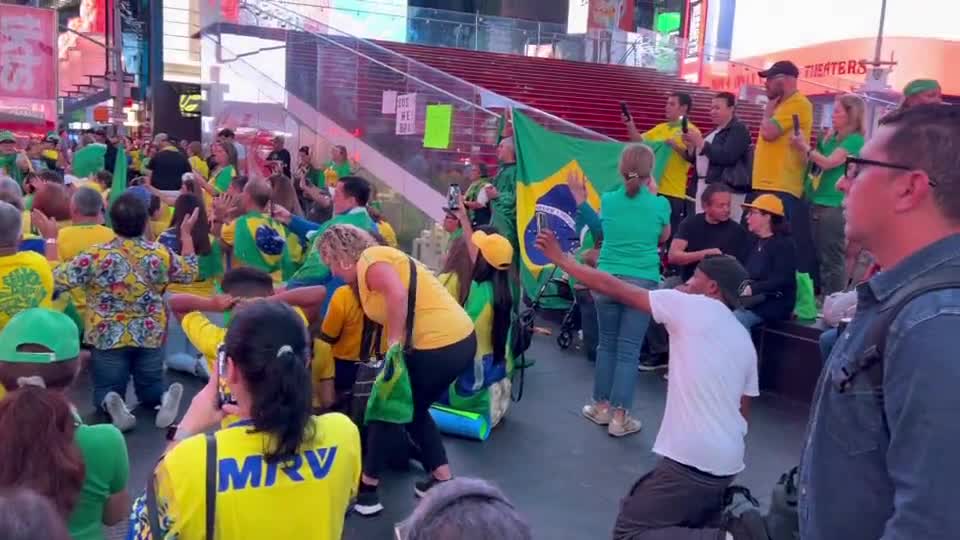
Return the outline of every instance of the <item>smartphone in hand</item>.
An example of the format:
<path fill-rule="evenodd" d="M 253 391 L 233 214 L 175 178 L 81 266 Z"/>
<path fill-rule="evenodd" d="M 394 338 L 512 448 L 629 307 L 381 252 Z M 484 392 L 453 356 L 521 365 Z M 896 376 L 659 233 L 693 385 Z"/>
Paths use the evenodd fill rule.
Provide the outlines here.
<path fill-rule="evenodd" d="M 632 121 L 632 116 L 630 113 L 626 103 L 621 101 L 620 106 L 622 114 L 626 120 L 627 122 Z"/>
<path fill-rule="evenodd" d="M 226 385 L 223 381 L 223 374 L 226 369 L 226 348 L 222 344 L 218 349 L 216 363 L 217 389 L 217 405 L 218 409 L 222 409 L 225 404 L 236 404 L 235 398 L 230 394 Z"/>
<path fill-rule="evenodd" d="M 793 127 L 794 135 L 799 136 L 801 136 L 799 115 L 798 114 L 794 114 L 792 115 Z"/>
<path fill-rule="evenodd" d="M 461 189 L 459 184 L 451 184 L 448 189 L 448 199 L 447 204 L 448 208 L 452 210 L 456 210 L 460 208 Z"/>
<path fill-rule="evenodd" d="M 685 134 L 689 132 L 689 129 L 688 120 L 687 116 L 682 116 L 681 119 L 681 132 Z"/>
<path fill-rule="evenodd" d="M 542 212 L 538 211 L 536 214 L 536 221 L 537 233 L 545 231 L 550 230 L 547 213 Z"/>

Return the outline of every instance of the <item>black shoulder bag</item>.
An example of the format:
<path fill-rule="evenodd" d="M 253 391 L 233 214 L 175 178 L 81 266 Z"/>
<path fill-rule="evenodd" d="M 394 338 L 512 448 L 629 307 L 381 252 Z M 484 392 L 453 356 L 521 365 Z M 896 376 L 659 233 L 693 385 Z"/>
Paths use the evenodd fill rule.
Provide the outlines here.
<path fill-rule="evenodd" d="M 214 433 L 206 434 L 206 469 L 205 492 L 205 506 L 206 510 L 205 521 L 205 540 L 214 540 L 215 536 L 217 482 L 218 478 L 217 457 L 217 441 Z M 157 500 L 155 474 L 151 474 L 148 479 L 145 496 L 147 515 L 151 536 L 155 540 L 161 540 L 160 515 Z"/>

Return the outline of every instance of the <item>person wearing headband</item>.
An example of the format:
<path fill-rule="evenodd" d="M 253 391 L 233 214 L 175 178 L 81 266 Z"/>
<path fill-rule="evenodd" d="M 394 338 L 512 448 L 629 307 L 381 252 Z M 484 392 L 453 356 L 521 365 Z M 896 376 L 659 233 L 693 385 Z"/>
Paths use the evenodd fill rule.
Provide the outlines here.
<path fill-rule="evenodd" d="M 216 538 L 293 538 L 311 540 L 341 539 L 346 511 L 358 488 L 360 473 L 360 439 L 357 427 L 344 415 L 337 413 L 314 416 L 311 412 L 312 395 L 307 331 L 301 316 L 287 304 L 257 298 L 235 312 L 224 339 L 219 371 L 193 400 L 177 429 L 167 434 L 170 444 L 148 481 L 147 493 L 134 504 L 131 537 L 140 539 L 193 538 Z M 229 413 L 239 420 L 208 435 Z M 219 391 L 221 380 L 230 386 L 231 398 L 226 400 Z M 216 470 L 208 469 L 208 463 L 216 464 Z"/>
<path fill-rule="evenodd" d="M 903 90 L 903 100 L 900 108 L 908 108 L 923 104 L 938 104 L 942 103 L 942 90 L 938 81 L 931 79 L 917 79 L 908 83 Z"/>

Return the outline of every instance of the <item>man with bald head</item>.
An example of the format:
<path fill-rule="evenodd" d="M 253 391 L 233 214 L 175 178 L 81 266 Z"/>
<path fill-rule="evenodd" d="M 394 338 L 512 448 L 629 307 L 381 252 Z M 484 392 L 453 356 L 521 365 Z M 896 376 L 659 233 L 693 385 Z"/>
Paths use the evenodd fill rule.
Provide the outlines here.
<path fill-rule="evenodd" d="M 250 266 L 268 272 L 278 281 L 288 277 L 292 270 L 292 258 L 290 250 L 295 239 L 289 238 L 285 226 L 271 218 L 269 210 L 272 189 L 265 180 L 249 180 L 244 188 L 241 198 L 241 207 L 244 213 L 231 222 L 223 225 L 220 236 L 225 247 L 233 250 L 233 259 L 234 265 Z M 220 224 L 215 222 L 215 231 Z"/>

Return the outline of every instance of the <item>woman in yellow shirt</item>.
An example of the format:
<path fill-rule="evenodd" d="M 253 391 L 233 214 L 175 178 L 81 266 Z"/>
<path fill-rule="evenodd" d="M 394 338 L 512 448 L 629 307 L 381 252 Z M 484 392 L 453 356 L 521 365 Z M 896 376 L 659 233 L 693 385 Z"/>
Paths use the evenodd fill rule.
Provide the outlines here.
<path fill-rule="evenodd" d="M 389 347 L 405 347 L 404 358 L 409 375 L 413 404 L 413 419 L 405 425 L 373 421 L 369 423 L 363 476 L 355 509 L 363 515 L 373 515 L 383 510 L 376 490 L 394 440 L 402 440 L 404 429 L 420 449 L 424 468 L 431 473 L 427 480 L 416 483 L 415 492 L 419 497 L 435 485 L 452 477 L 440 434 L 429 413 L 429 406 L 441 397 L 450 385 L 472 362 L 477 346 L 472 319 L 427 268 L 397 249 L 379 245 L 369 233 L 353 225 L 334 225 L 324 231 L 317 242 L 320 255 L 333 274 L 348 284 L 356 284 L 363 312 L 373 321 L 384 326 Z M 415 289 L 411 284 L 411 276 L 415 276 Z M 411 289 L 415 290 L 414 298 L 410 298 Z"/>
<path fill-rule="evenodd" d="M 335 413 L 318 416 L 310 415 L 311 391 L 306 330 L 301 317 L 288 304 L 254 299 L 232 318 L 218 362 L 220 375 L 214 377 L 194 399 L 148 483 L 147 495 L 134 504 L 131 537 L 141 539 L 182 538 L 293 538 L 309 540 L 340 540 L 346 513 L 356 491 L 360 472 L 360 442 L 357 427 L 344 415 Z M 230 426 L 204 436 L 228 413 L 241 418 Z M 229 385 L 232 400 L 222 404 L 219 392 L 219 377 Z M 207 521 L 209 501 L 215 505 L 212 521 Z M 216 463 L 217 471 L 208 470 L 207 463 Z"/>

